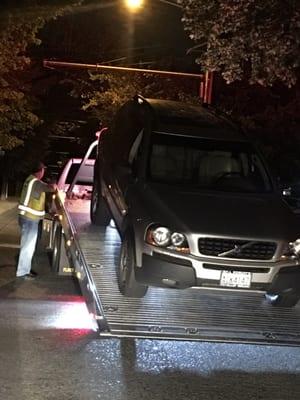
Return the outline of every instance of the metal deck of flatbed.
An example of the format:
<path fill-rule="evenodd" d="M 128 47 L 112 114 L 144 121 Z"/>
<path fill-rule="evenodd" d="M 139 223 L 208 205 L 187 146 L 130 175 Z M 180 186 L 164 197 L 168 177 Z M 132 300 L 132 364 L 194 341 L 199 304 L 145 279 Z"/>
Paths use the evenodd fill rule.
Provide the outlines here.
<path fill-rule="evenodd" d="M 119 293 L 116 275 L 116 266 L 118 261 L 120 241 L 116 228 L 101 228 L 91 225 L 89 221 L 89 201 L 72 201 L 67 206 L 68 211 L 76 230 L 76 235 L 87 267 L 96 289 L 96 294 L 100 297 L 102 305 L 109 328 L 107 335 L 114 336 L 169 338 L 175 339 L 268 344 L 287 345 L 300 345 L 300 304 L 293 309 L 275 308 L 268 304 L 261 293 L 242 293 L 237 291 L 233 293 L 203 289 L 174 290 L 170 289 L 150 288 L 146 296 L 141 299 L 126 298 Z"/>

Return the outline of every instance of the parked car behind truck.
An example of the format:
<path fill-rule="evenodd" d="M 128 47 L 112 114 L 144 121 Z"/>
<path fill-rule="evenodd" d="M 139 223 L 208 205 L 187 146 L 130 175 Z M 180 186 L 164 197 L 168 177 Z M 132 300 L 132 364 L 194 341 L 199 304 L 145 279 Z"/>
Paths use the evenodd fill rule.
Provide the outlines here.
<path fill-rule="evenodd" d="M 63 192 L 67 192 L 75 177 L 77 178 L 74 186 L 72 190 L 72 196 L 76 198 L 88 198 L 91 196 L 93 181 L 94 159 L 89 159 L 85 161 L 84 165 L 81 166 L 82 158 L 72 158 L 67 161 L 58 177 L 57 184 L 57 188 Z M 80 168 L 79 175 L 78 173 L 79 167 Z"/>
<path fill-rule="evenodd" d="M 145 295 L 149 286 L 182 289 L 192 287 L 226 290 L 257 290 L 267 294 L 267 298 L 273 305 L 294 306 L 298 302 L 300 294 L 300 270 L 299 263 L 300 243 L 299 220 L 283 200 L 262 157 L 243 133 L 230 122 L 210 109 L 176 102 L 137 97 L 123 105 L 116 115 L 112 128 L 100 137 L 94 173 L 94 182 L 91 205 L 91 219 L 94 223 L 107 226 L 112 216 L 119 231 L 122 241 L 118 275 L 120 291 L 126 296 L 141 297 Z"/>

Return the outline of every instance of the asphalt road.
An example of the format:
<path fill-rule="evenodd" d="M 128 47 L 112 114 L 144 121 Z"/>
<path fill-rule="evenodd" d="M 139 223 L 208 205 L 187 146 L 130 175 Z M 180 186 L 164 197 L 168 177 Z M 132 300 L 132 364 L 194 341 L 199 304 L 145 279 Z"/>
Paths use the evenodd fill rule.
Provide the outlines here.
<path fill-rule="evenodd" d="M 16 281 L 14 277 L 17 231 L 13 229 L 14 213 L 10 210 L 0 224 L 0 301 L 0 399 L 7 400 L 145 400 L 200 400 L 226 400 L 245 399 L 300 400 L 300 347 L 285 347 L 148 340 L 103 339 L 94 331 L 77 284 L 70 278 L 54 276 L 49 269 L 48 260 L 44 252 L 39 252 L 35 260 L 35 268 L 40 274 L 34 282 Z"/>

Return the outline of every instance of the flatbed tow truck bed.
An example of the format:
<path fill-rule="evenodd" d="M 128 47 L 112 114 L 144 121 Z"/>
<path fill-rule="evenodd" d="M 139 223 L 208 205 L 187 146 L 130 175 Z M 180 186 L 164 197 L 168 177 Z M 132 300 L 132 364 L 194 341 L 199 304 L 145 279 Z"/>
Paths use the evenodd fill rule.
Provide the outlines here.
<path fill-rule="evenodd" d="M 89 218 L 89 200 L 66 200 L 63 206 L 64 215 L 62 220 L 68 220 L 69 234 L 65 231 L 66 241 L 69 235 L 76 244 L 75 254 L 78 262 L 75 269 L 82 291 L 86 298 L 88 309 L 91 302 L 91 294 L 97 309 L 95 315 L 102 336 L 155 338 L 209 341 L 288 345 L 300 346 L 300 304 L 294 308 L 275 308 L 268 304 L 261 293 L 237 292 L 231 293 L 206 289 L 192 289 L 178 290 L 155 288 L 150 287 L 146 296 L 142 299 L 128 298 L 119 293 L 116 274 L 120 245 L 120 239 L 116 229 L 110 226 L 106 228 L 98 227 L 91 224 Z"/>

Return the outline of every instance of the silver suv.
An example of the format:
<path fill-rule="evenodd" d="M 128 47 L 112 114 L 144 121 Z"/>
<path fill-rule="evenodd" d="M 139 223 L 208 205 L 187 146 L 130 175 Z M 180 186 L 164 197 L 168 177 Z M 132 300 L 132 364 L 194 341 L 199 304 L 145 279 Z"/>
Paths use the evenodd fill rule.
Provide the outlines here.
<path fill-rule="evenodd" d="M 91 219 L 95 224 L 108 225 L 112 216 L 122 239 L 122 243 L 118 274 L 120 291 L 126 296 L 141 297 L 145 295 L 149 286 L 182 289 L 190 287 L 212 288 L 222 290 L 262 291 L 273 305 L 295 306 L 300 296 L 300 270 L 299 263 L 300 243 L 299 220 L 280 195 L 261 156 L 250 141 L 230 122 L 210 109 L 170 101 L 136 98 L 124 105 L 117 114 L 112 128 L 99 138 L 98 155 L 95 165 L 93 191 L 91 205 Z"/>

